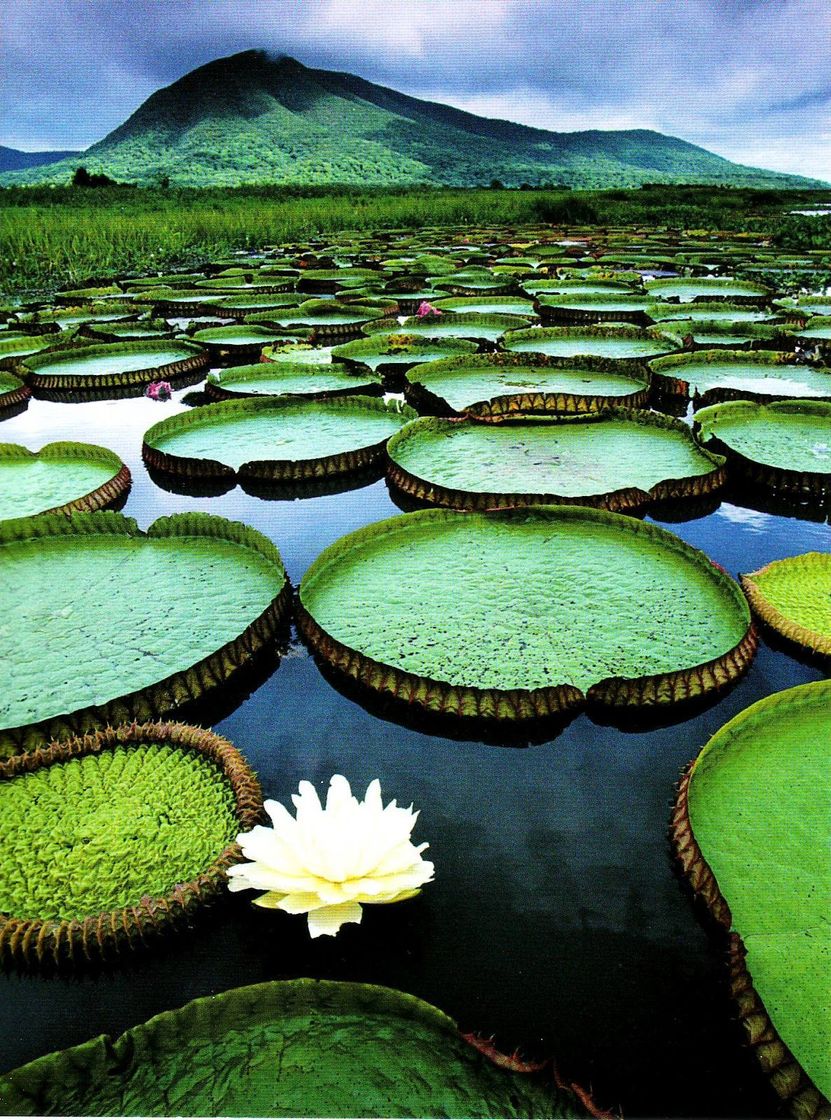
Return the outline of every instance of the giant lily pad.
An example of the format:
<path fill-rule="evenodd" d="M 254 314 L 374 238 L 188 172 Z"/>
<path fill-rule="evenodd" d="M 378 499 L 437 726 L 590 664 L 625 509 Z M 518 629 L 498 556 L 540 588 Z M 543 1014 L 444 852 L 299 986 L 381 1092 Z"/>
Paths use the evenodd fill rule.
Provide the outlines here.
<path fill-rule="evenodd" d="M 206 382 L 206 392 L 214 401 L 251 396 L 287 396 L 319 398 L 347 395 L 380 395 L 383 390 L 380 376 L 369 372 L 357 375 L 341 364 L 311 365 L 300 363 L 262 361 L 250 366 L 236 366 L 210 372 Z"/>
<path fill-rule="evenodd" d="M 529 324 L 531 320 L 511 315 L 444 312 L 440 315 L 412 316 L 399 325 L 396 320 L 386 319 L 379 320 L 364 328 L 363 334 L 393 333 L 402 332 L 406 334 L 430 339 L 463 338 L 479 343 L 491 343 L 497 341 L 508 329 L 515 329 Z"/>
<path fill-rule="evenodd" d="M 681 348 L 681 339 L 675 335 L 652 328 L 642 329 L 621 324 L 608 324 L 603 326 L 531 328 L 506 332 L 501 343 L 504 350 L 562 357 L 572 357 L 585 355 L 617 360 L 654 358 Z"/>
<path fill-rule="evenodd" d="M 831 948 L 828 914 L 831 880 L 827 778 L 831 761 L 831 681 L 803 685 L 765 697 L 733 718 L 710 739 L 681 782 L 673 820 L 673 838 L 681 865 L 696 894 L 730 935 L 731 985 L 749 1042 L 781 1098 L 788 1102 L 792 1115 L 807 1119 L 831 1115 L 831 1012 L 827 998 Z"/>
<path fill-rule="evenodd" d="M 388 444 L 388 477 L 400 490 L 420 500 L 456 509 L 481 509 L 551 503 L 567 503 L 617 510 L 641 507 L 653 500 L 669 500 L 710 494 L 722 486 L 726 475 L 723 458 L 706 453 L 697 445 L 687 424 L 654 413 L 614 410 L 591 416 L 546 417 L 523 423 L 497 424 L 438 418 L 423 418 L 405 426 Z"/>
<path fill-rule="evenodd" d="M 270 314 L 271 321 L 286 329 L 296 329 L 307 328 L 309 332 L 313 331 L 318 338 L 332 340 L 357 336 L 365 325 L 380 318 L 378 309 L 368 305 L 343 303 L 331 300 L 310 299 L 296 307 L 283 309 Z"/>
<path fill-rule="evenodd" d="M 727 455 L 730 464 L 752 479 L 778 489 L 808 496 L 825 494 L 831 485 L 831 401 L 789 400 L 765 404 L 739 400 L 701 409 L 695 415 L 702 441 L 711 441 L 714 449 Z"/>
<path fill-rule="evenodd" d="M 165 319 L 143 319 L 138 321 L 109 322 L 100 325 L 98 321 L 89 323 L 82 327 L 81 333 L 98 342 L 114 342 L 165 338 L 173 335 L 174 330 Z"/>
<path fill-rule="evenodd" d="M 449 311 L 459 314 L 504 315 L 519 316 L 533 320 L 536 316 L 533 301 L 514 296 L 489 296 L 430 299 L 426 294 L 424 298 L 440 311 Z"/>
<path fill-rule="evenodd" d="M 498 418 L 515 413 L 527 414 L 592 412 L 615 405 L 635 408 L 644 406 L 649 398 L 650 375 L 641 363 L 592 358 L 564 359 L 508 353 L 473 355 L 421 364 L 407 372 L 404 395 L 415 405 L 442 415 L 468 413 L 485 418 Z"/>
<path fill-rule="evenodd" d="M 693 302 L 720 299 L 736 302 L 748 302 L 758 305 L 764 305 L 770 298 L 770 290 L 763 285 L 730 277 L 679 277 L 670 279 L 659 279 L 646 282 L 645 286 L 650 297 L 668 301 Z"/>
<path fill-rule="evenodd" d="M 385 374 L 401 373 L 420 362 L 434 361 L 476 351 L 477 347 L 475 343 L 460 338 L 433 339 L 402 333 L 373 335 L 334 347 L 332 351 L 332 358 L 356 369 L 367 369 Z"/>
<path fill-rule="evenodd" d="M 659 301 L 648 303 L 647 311 L 650 318 L 655 321 L 668 322 L 683 320 L 734 323 L 757 323 L 771 318 L 771 313 L 765 310 L 746 305 L 718 301 L 714 302 L 698 301 L 681 305 Z"/>
<path fill-rule="evenodd" d="M 50 333 L 32 334 L 27 334 L 14 330 L 9 330 L 0 335 L 0 361 L 7 365 L 14 365 L 19 360 L 55 345 L 55 335 Z"/>
<path fill-rule="evenodd" d="M 193 477 L 240 477 L 273 481 L 313 479 L 353 471 L 379 460 L 387 440 L 416 414 L 396 400 L 387 404 L 375 397 L 343 396 L 329 400 L 299 400 L 288 397 L 239 399 L 206 406 L 162 420 L 145 433 L 142 451 L 145 462 L 153 469 Z"/>
<path fill-rule="evenodd" d="M 792 355 L 772 351 L 748 352 L 717 349 L 699 351 L 689 354 L 667 356 L 650 362 L 655 388 L 666 394 L 692 398 L 705 404 L 723 400 L 766 400 L 780 398 L 806 398 L 831 399 L 831 370 L 821 369 L 794 362 Z"/>
<path fill-rule="evenodd" d="M 415 997 L 381 987 L 351 983 L 306 979 L 268 982 L 193 1001 L 182 1008 L 161 1014 L 114 1039 L 102 1035 L 81 1045 L 42 1057 L 0 1078 L 0 1107 L 5 1113 L 56 1115 L 308 1116 L 427 1117 L 435 1116 L 508 1117 L 554 1116 L 563 1118 L 599 1115 L 586 1094 L 576 1086 L 567 1087 L 514 1058 L 499 1057 L 493 1049 L 472 1045 L 448 1016 Z"/>
<path fill-rule="evenodd" d="M 0 416 L 25 404 L 31 396 L 31 389 L 12 373 L 0 369 Z"/>
<path fill-rule="evenodd" d="M 273 635 L 288 605 L 290 589 L 278 552 L 266 538 L 248 527 L 206 514 L 184 514 L 158 519 L 144 535 L 133 520 L 109 511 L 22 519 L 0 526 L 0 560 L 4 571 L 0 602 L 0 754 L 38 744 L 51 735 L 65 735 L 107 722 L 157 715 L 171 711 L 227 677 Z"/>
<path fill-rule="evenodd" d="M 646 326 L 650 321 L 647 311 L 648 301 L 646 297 L 635 293 L 618 293 L 572 294 L 557 294 L 541 293 L 537 298 L 539 313 L 544 323 L 558 323 L 627 322 Z"/>
<path fill-rule="evenodd" d="M 206 349 L 212 361 L 242 364 L 246 359 L 258 357 L 264 347 L 285 338 L 285 332 L 276 326 L 272 328 L 256 324 L 236 324 L 227 326 L 211 327 L 195 331 L 192 336 L 193 341 Z"/>
<path fill-rule="evenodd" d="M 203 348 L 190 342 L 172 339 L 160 341 L 112 343 L 79 347 L 30 357 L 25 362 L 29 382 L 34 389 L 61 390 L 106 389 L 143 385 L 155 380 L 187 376 L 208 366 L 208 355 Z"/>
<path fill-rule="evenodd" d="M 786 639 L 812 654 L 831 656 L 831 553 L 810 552 L 805 554 L 771 562 L 761 569 L 741 577 L 741 582 L 753 610 L 762 620 Z"/>
<path fill-rule="evenodd" d="M 612 708 L 669 704 L 711 693 L 742 673 L 754 654 L 755 638 L 747 603 L 738 585 L 697 551 L 663 529 L 615 514 L 568 505 L 483 514 L 426 510 L 370 525 L 329 546 L 309 568 L 299 590 L 298 621 L 310 648 L 339 671 L 368 688 L 431 711 L 459 716 L 509 721 L 528 720 L 593 704 Z"/>
<path fill-rule="evenodd" d="M 178 724 L 134 724 L 108 729 L 0 763 L 0 960 L 35 966 L 75 964 L 107 958 L 140 946 L 164 932 L 188 927 L 196 909 L 225 895 L 227 867 L 242 858 L 234 836 L 257 823 L 262 806 L 258 783 L 240 754 L 225 740 L 207 731 Z"/>
<path fill-rule="evenodd" d="M 99 446 L 73 442 L 55 442 L 35 453 L 22 446 L 4 443 L 0 444 L 0 521 L 50 512 L 94 511 L 105 507 L 120 498 L 130 487 L 131 477 L 129 469 L 115 453 Z"/>

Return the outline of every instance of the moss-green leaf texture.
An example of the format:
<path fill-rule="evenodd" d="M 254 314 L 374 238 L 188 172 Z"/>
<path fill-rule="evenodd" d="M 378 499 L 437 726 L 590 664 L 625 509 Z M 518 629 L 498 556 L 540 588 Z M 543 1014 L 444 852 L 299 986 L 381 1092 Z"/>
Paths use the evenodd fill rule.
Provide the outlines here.
<path fill-rule="evenodd" d="M 733 927 L 741 936 L 747 950 L 747 968 L 775 1029 L 819 1090 L 831 1098 L 831 1002 L 828 998 L 831 969 L 831 930 L 828 919 L 831 896 L 831 801 L 828 796 L 828 775 L 831 764 L 831 681 L 803 685 L 766 697 L 731 720 L 705 746 L 694 765 L 689 786 L 689 815 L 693 834 L 732 912 Z"/>
<path fill-rule="evenodd" d="M 157 520 L 144 535 L 133 520 L 112 512 L 19 519 L 0 529 L 0 559 L 4 575 L 0 590 L 0 733 L 69 714 L 87 707 L 102 705 L 151 686 L 187 670 L 241 636 L 273 604 L 287 582 L 276 548 L 255 530 L 206 514 L 183 514 Z"/>
<path fill-rule="evenodd" d="M 590 1114 L 570 1091 L 558 1089 L 541 1077 L 502 1070 L 462 1039 L 454 1022 L 435 1008 L 411 996 L 374 986 L 326 981 L 298 980 L 260 984 L 193 1001 L 181 1009 L 161 1014 L 115 1039 L 103 1035 L 79 1046 L 40 1058 L 0 1079 L 0 1109 L 20 1114 L 346 1117 L 582 1117 Z"/>
<path fill-rule="evenodd" d="M 100 446 L 71 442 L 58 442 L 47 445 L 36 454 L 19 445 L 0 443 L 0 521 L 12 518 L 31 516 L 65 507 L 86 504 L 90 510 L 107 504 L 107 495 L 101 491 L 124 471 L 124 464 L 116 454 Z M 95 500 L 98 491 L 101 501 Z"/>
<path fill-rule="evenodd" d="M 306 574 L 299 591 L 301 604 L 329 636 L 376 661 L 431 680 L 481 689 L 536 689 L 567 684 L 584 691 L 607 677 L 635 678 L 693 667 L 727 653 L 743 640 L 749 625 L 749 608 L 736 584 L 672 534 L 622 516 L 575 507 L 539 507 L 532 510 L 482 514 L 427 510 L 380 522 L 341 539 L 323 552 Z"/>

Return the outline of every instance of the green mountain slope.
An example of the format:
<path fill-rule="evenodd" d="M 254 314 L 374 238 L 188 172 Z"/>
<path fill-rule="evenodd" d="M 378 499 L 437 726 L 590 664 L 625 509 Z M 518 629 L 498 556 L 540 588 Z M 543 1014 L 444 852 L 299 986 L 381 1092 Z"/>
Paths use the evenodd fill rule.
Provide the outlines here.
<path fill-rule="evenodd" d="M 262 51 L 248 51 L 211 62 L 152 95 L 127 121 L 85 152 L 46 167 L 0 176 L 1 183 L 66 183 L 78 165 L 123 181 L 148 185 L 166 177 L 175 185 L 198 186 L 255 183 L 354 183 L 380 185 L 423 183 L 469 186 L 500 180 L 507 185 L 558 183 L 580 188 L 631 187 L 646 182 L 696 182 L 762 187 L 803 187 L 817 184 L 811 180 L 740 166 L 684 141 L 646 130 L 557 133 L 479 117 L 450 107 L 413 98 L 347 73 L 310 69 L 288 56 L 275 58 Z"/>

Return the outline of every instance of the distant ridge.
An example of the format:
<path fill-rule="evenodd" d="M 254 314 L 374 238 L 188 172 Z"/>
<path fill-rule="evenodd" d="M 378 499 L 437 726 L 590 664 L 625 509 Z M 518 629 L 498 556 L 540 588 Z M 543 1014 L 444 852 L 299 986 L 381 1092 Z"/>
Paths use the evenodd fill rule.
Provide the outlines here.
<path fill-rule="evenodd" d="M 249 183 L 398 185 L 419 184 L 467 186 L 488 185 L 495 179 L 508 186 L 557 184 L 580 188 L 636 187 L 645 182 L 722 184 L 733 186 L 800 188 L 826 185 L 814 180 L 741 166 L 682 140 L 648 130 L 555 132 L 480 117 L 448 106 L 417 99 L 346 73 L 308 68 L 293 58 L 252 50 L 211 61 L 150 96 L 124 123 L 84 152 L 43 167 L 0 176 L 3 183 L 67 183 L 77 165 L 122 181 L 148 185 L 167 179 L 172 185 L 197 186 L 238 185 Z"/>
<path fill-rule="evenodd" d="M 81 154 L 74 150 L 48 151 L 29 152 L 7 147 L 0 145 L 0 172 L 14 171 L 36 167 L 42 165 L 54 163 Z"/>

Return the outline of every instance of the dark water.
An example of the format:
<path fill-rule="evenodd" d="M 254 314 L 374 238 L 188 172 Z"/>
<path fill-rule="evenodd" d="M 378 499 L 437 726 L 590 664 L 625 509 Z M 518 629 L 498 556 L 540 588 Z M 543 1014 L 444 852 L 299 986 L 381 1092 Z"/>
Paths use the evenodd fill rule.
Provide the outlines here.
<path fill-rule="evenodd" d="M 552 741 L 519 749 L 451 739 L 398 725 L 370 714 L 327 683 L 302 645 L 294 640 L 278 668 L 248 696 L 224 696 L 230 714 L 201 713 L 242 750 L 259 774 L 266 795 L 286 802 L 302 778 L 324 786 L 335 771 L 345 774 L 359 793 L 377 775 L 385 796 L 422 809 L 414 840 L 429 840 L 437 877 L 418 900 L 397 906 L 365 908 L 362 926 L 346 926 L 337 937 L 309 941 L 304 919 L 257 909 L 239 895 L 187 936 L 148 956 L 102 974 L 69 978 L 0 973 L 0 1070 L 106 1031 L 115 1033 L 195 997 L 266 979 L 311 976 L 382 983 L 417 994 L 447 1011 L 466 1029 L 495 1035 L 498 1046 L 534 1057 L 555 1055 L 561 1074 L 592 1088 L 599 1103 L 634 1116 L 765 1117 L 776 1113 L 776 1099 L 741 1044 L 725 990 L 719 946 L 705 933 L 673 873 L 665 835 L 675 781 L 706 739 L 734 714 L 768 693 L 820 677 L 820 673 L 763 644 L 749 673 L 731 693 L 697 717 L 660 729 L 626 732 L 579 717 Z M 398 512 L 381 480 L 337 494 L 297 500 L 263 500 L 236 489 L 216 498 L 192 498 L 166 492 L 149 479 L 140 459 L 141 433 L 179 406 L 136 399 L 72 405 L 33 401 L 26 413 L 0 423 L 0 438 L 36 449 L 56 438 L 99 442 L 120 453 L 135 474 L 125 511 L 145 527 L 161 514 L 195 508 L 246 521 L 277 542 L 294 585 L 321 550 L 346 532 Z M 763 513 L 724 502 L 714 514 L 668 527 L 736 574 L 777 558 L 829 547 L 828 524 Z"/>

